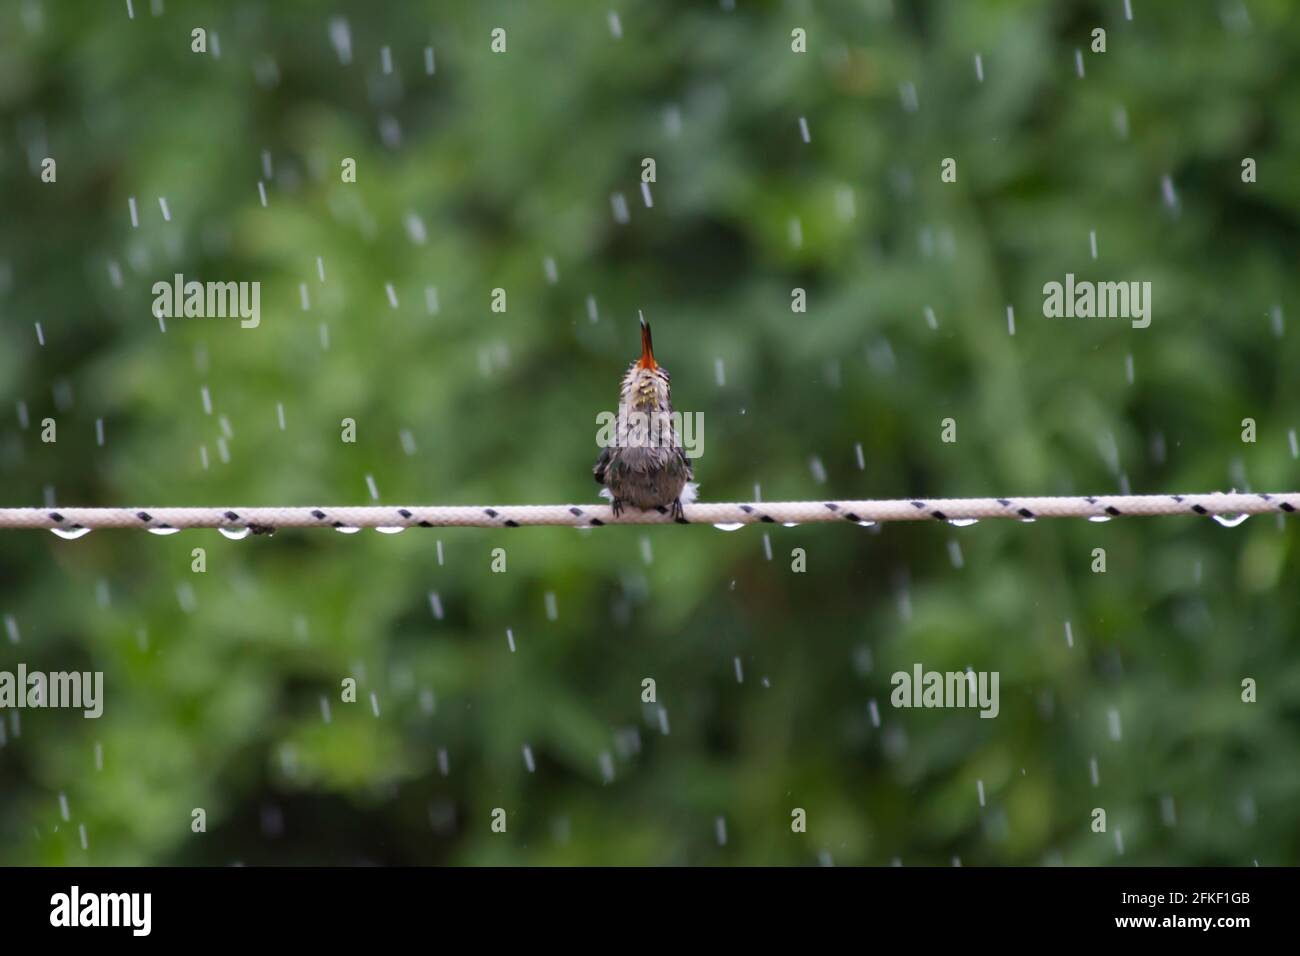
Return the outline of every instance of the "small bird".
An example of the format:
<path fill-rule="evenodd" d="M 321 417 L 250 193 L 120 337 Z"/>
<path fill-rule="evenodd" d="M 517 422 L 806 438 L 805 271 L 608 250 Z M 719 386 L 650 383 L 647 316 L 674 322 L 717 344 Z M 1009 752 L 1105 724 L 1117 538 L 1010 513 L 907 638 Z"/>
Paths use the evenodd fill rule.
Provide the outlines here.
<path fill-rule="evenodd" d="M 641 316 L 642 357 L 630 364 L 621 384 L 615 445 L 603 447 L 592 471 L 596 482 L 605 486 L 600 493 L 611 501 L 614 514 L 619 515 L 626 503 L 641 509 L 662 509 L 671 505 L 673 518 L 684 524 L 683 503 L 693 501 L 696 489 L 692 467 L 684 452 L 674 426 L 669 373 L 654 359 L 650 326 Z"/>

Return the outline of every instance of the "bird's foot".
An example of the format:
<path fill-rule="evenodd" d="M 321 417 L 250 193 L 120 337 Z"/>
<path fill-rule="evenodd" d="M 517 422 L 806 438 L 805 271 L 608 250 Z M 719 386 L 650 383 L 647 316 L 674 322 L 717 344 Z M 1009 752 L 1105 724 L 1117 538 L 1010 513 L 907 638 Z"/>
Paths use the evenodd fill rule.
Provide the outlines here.
<path fill-rule="evenodd" d="M 615 517 L 621 516 L 624 507 L 623 502 L 619 497 L 613 497 L 611 501 L 612 512 Z"/>
<path fill-rule="evenodd" d="M 674 500 L 672 507 L 672 518 L 678 523 L 688 523 L 684 516 L 684 508 L 680 496 Z"/>

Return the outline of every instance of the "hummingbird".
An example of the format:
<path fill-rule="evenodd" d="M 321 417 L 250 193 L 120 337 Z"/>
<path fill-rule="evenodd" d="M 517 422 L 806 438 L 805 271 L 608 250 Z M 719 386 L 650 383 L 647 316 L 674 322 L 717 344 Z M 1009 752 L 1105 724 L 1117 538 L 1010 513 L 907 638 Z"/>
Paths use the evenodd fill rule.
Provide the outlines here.
<path fill-rule="evenodd" d="M 673 422 L 670 375 L 654 358 L 650 326 L 642 315 L 640 319 L 642 349 L 640 358 L 631 363 L 621 382 L 616 440 L 612 446 L 603 447 L 593 469 L 594 481 L 604 486 L 600 494 L 609 499 L 615 516 L 620 515 L 626 503 L 643 510 L 670 507 L 674 519 L 685 524 L 682 503 L 694 500 L 696 488 L 692 467 L 684 452 Z"/>

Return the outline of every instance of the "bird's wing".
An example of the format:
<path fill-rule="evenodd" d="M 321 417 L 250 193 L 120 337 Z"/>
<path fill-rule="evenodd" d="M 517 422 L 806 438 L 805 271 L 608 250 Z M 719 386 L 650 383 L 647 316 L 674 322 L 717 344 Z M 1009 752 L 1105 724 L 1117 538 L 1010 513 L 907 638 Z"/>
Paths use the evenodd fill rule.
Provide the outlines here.
<path fill-rule="evenodd" d="M 607 446 L 601 449 L 593 469 L 593 475 L 597 484 L 605 484 L 606 472 L 611 456 L 610 448 Z"/>

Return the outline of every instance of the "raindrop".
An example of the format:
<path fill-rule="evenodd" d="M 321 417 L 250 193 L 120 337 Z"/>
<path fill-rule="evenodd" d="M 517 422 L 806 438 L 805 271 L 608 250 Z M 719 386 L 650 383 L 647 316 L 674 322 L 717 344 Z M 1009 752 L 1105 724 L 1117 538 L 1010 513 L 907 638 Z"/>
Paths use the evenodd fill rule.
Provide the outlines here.
<path fill-rule="evenodd" d="M 1095 523 L 1105 523 L 1111 521 L 1113 517 L 1106 515 L 1095 515 L 1087 517 L 1089 521 Z"/>
<path fill-rule="evenodd" d="M 725 846 L 727 842 L 727 835 L 726 822 L 724 817 L 720 816 L 715 819 L 715 833 L 717 842 L 719 846 Z"/>
<path fill-rule="evenodd" d="M 378 533 L 391 535 L 400 533 L 408 529 L 403 526 L 381 526 L 374 528 Z"/>
<path fill-rule="evenodd" d="M 138 211 L 135 196 L 128 197 L 129 210 L 132 228 L 139 228 L 139 222 Z"/>
<path fill-rule="evenodd" d="M 258 182 L 258 191 L 260 204 L 265 209 L 268 205 L 267 193 L 264 181 L 260 180 Z"/>
<path fill-rule="evenodd" d="M 152 527 L 147 529 L 149 533 L 160 536 L 169 536 L 177 533 L 182 529 L 171 527 Z"/>
<path fill-rule="evenodd" d="M 522 754 L 525 766 L 529 773 L 535 773 L 536 768 L 531 746 L 525 745 L 522 748 Z"/>
<path fill-rule="evenodd" d="M 621 193 L 613 193 L 610 198 L 611 208 L 614 220 L 619 224 L 624 224 L 628 223 L 630 219 L 626 197 Z"/>
<path fill-rule="evenodd" d="M 714 527 L 723 531 L 735 531 L 744 527 L 744 523 L 738 522 L 733 523 L 715 523 Z"/>
<path fill-rule="evenodd" d="M 1064 624 L 1067 647 L 1073 648 L 1074 644 L 1071 622 L 1067 619 Z"/>
<path fill-rule="evenodd" d="M 725 387 L 725 366 L 721 357 L 715 359 L 714 368 L 715 366 L 715 380 L 718 387 Z"/>
<path fill-rule="evenodd" d="M 824 465 L 819 457 L 813 456 L 809 461 L 810 471 L 814 480 L 820 484 L 824 484 L 827 479 L 827 474 Z"/>
<path fill-rule="evenodd" d="M 801 139 L 805 143 L 810 143 L 810 133 L 806 117 L 801 116 L 798 121 Z"/>
<path fill-rule="evenodd" d="M 773 560 L 773 552 L 770 537 L 767 533 L 763 533 L 763 544 L 766 560 L 770 561 Z"/>
<path fill-rule="evenodd" d="M 1008 305 L 1006 309 L 1008 331 L 1010 335 L 1015 336 L 1015 320 L 1014 309 L 1012 305 Z"/>
<path fill-rule="evenodd" d="M 1097 757 L 1094 754 L 1089 761 L 1089 772 L 1091 785 L 1095 788 L 1099 786 L 1099 770 Z"/>
<path fill-rule="evenodd" d="M 1115 708 L 1110 708 L 1107 714 L 1109 735 L 1111 740 L 1116 741 L 1120 741 L 1122 737 L 1120 717 L 1119 711 Z"/>
<path fill-rule="evenodd" d="M 222 527 L 217 529 L 223 536 L 231 540 L 241 540 L 247 537 L 251 534 L 251 529 L 246 527 L 235 529 Z"/>
<path fill-rule="evenodd" d="M 508 645 L 512 654 L 516 651 L 516 645 L 512 629 L 507 629 L 506 634 Z"/>
<path fill-rule="evenodd" d="M 899 92 L 901 105 L 906 112 L 916 112 L 919 108 L 919 101 L 915 84 L 909 81 L 905 81 L 899 85 Z"/>
<path fill-rule="evenodd" d="M 83 537 L 91 532 L 92 529 L 83 527 L 76 527 L 68 529 L 56 528 L 50 530 L 53 534 L 67 540 L 73 540 Z"/>
<path fill-rule="evenodd" d="M 1239 818 L 1244 825 L 1251 826 L 1255 824 L 1257 815 L 1255 801 L 1252 794 L 1247 793 L 1241 795 L 1237 802 L 1237 809 Z"/>
<path fill-rule="evenodd" d="M 42 347 L 45 345 L 45 341 L 41 322 L 35 322 L 35 329 L 38 341 L 38 345 Z"/>
<path fill-rule="evenodd" d="M 1174 797 L 1167 795 L 1161 798 L 1161 818 L 1165 826 L 1172 828 L 1176 826 L 1176 811 Z"/>
<path fill-rule="evenodd" d="M 375 692 L 371 692 L 369 696 L 373 714 L 377 719 L 380 715 L 379 703 Z"/>
<path fill-rule="evenodd" d="M 984 80 L 984 75 L 982 55 L 978 53 L 974 55 L 974 64 L 977 81 L 982 83 Z"/>
<path fill-rule="evenodd" d="M 950 519 L 948 522 L 951 526 L 960 528 L 972 526 L 978 524 L 980 519 L 976 518 L 965 518 L 963 519 Z"/>
<path fill-rule="evenodd" d="M 1249 514 L 1225 515 L 1217 514 L 1212 516 L 1214 521 L 1225 527 L 1236 527 L 1244 523 L 1250 516 Z"/>
<path fill-rule="evenodd" d="M 737 683 L 743 683 L 744 680 L 743 675 L 743 671 L 741 659 L 738 656 L 734 658 L 734 667 Z"/>
<path fill-rule="evenodd" d="M 855 196 L 852 188 L 848 186 L 840 186 L 836 192 L 836 207 L 838 216 L 843 220 L 852 220 L 856 214 Z"/>
<path fill-rule="evenodd" d="M 980 807 L 985 807 L 986 803 L 985 790 L 983 781 L 981 779 L 977 781 L 977 787 L 978 799 Z"/>
<path fill-rule="evenodd" d="M 554 592 L 548 591 L 544 594 L 545 612 L 548 620 L 555 621 L 558 619 L 558 609 L 556 596 Z"/>
<path fill-rule="evenodd" d="M 1166 174 L 1162 177 L 1161 184 L 1162 198 L 1165 205 L 1171 212 L 1176 213 L 1178 209 L 1179 200 L 1172 180 L 1170 176 Z"/>
<path fill-rule="evenodd" d="M 622 28 L 621 21 L 616 11 L 609 11 L 607 18 L 610 32 L 613 38 L 618 39 L 622 38 Z"/>
<path fill-rule="evenodd" d="M 599 763 L 603 782 L 607 784 L 612 782 L 615 778 L 615 770 L 612 755 L 606 751 L 599 754 Z"/>
<path fill-rule="evenodd" d="M 1083 57 L 1081 49 L 1076 48 L 1075 53 L 1075 63 L 1077 76 L 1082 79 L 1085 74 Z"/>
<path fill-rule="evenodd" d="M 950 560 L 954 568 L 960 569 L 964 567 L 964 559 L 959 542 L 954 539 L 949 541 L 947 545 L 949 554 Z"/>
<path fill-rule="evenodd" d="M 682 128 L 682 121 L 680 108 L 675 105 L 671 105 L 664 108 L 663 118 L 665 133 L 671 138 L 676 138 L 680 135 Z"/>
<path fill-rule="evenodd" d="M 1294 428 L 1289 430 L 1288 435 L 1288 439 L 1291 456 L 1294 458 L 1300 458 L 1300 443 L 1298 445 L 1297 432 Z"/>
<path fill-rule="evenodd" d="M 1091 258 L 1096 260 L 1098 257 L 1097 234 L 1095 228 L 1094 230 L 1090 230 L 1089 237 L 1090 250 Z"/>
<path fill-rule="evenodd" d="M 868 701 L 868 709 L 871 723 L 874 728 L 879 728 L 881 725 L 881 720 L 878 702 L 873 698 Z"/>
<path fill-rule="evenodd" d="M 322 721 L 326 724 L 331 723 L 332 718 L 330 702 L 327 696 L 321 695 L 319 699 Z"/>
<path fill-rule="evenodd" d="M 938 328 L 937 318 L 932 307 L 926 306 L 924 309 L 924 314 L 927 325 L 930 329 L 934 330 Z"/>
<path fill-rule="evenodd" d="M 432 46 L 426 46 L 424 49 L 424 59 L 426 75 L 434 75 L 436 68 L 434 50 Z"/>
<path fill-rule="evenodd" d="M 865 470 L 865 460 L 863 447 L 861 443 L 856 443 L 854 447 L 856 462 L 859 470 Z"/>
<path fill-rule="evenodd" d="M 782 522 L 783 527 L 792 528 L 799 527 L 799 522 Z"/>
<path fill-rule="evenodd" d="M 792 247 L 797 248 L 801 248 L 803 244 L 803 237 L 802 224 L 800 219 L 796 217 L 792 217 L 789 221 L 788 228 L 790 242 Z"/>
<path fill-rule="evenodd" d="M 171 220 L 169 207 L 165 197 L 159 197 L 159 203 L 161 212 L 165 222 L 170 222 Z"/>
<path fill-rule="evenodd" d="M 20 635 L 16 621 L 11 614 L 5 614 L 4 619 L 5 629 L 11 643 L 16 644 L 20 642 Z"/>
<path fill-rule="evenodd" d="M 442 620 L 444 616 L 444 612 L 439 593 L 435 591 L 430 591 L 428 597 L 432 614 L 436 620 Z"/>
<path fill-rule="evenodd" d="M 905 621 L 910 621 L 912 618 L 912 607 L 910 591 L 905 576 L 900 576 L 896 581 L 895 585 L 896 591 L 896 599 L 898 606 L 900 617 Z"/>
<path fill-rule="evenodd" d="M 338 526 L 333 529 L 342 534 L 356 534 L 361 530 L 359 527 L 347 526 Z"/>

